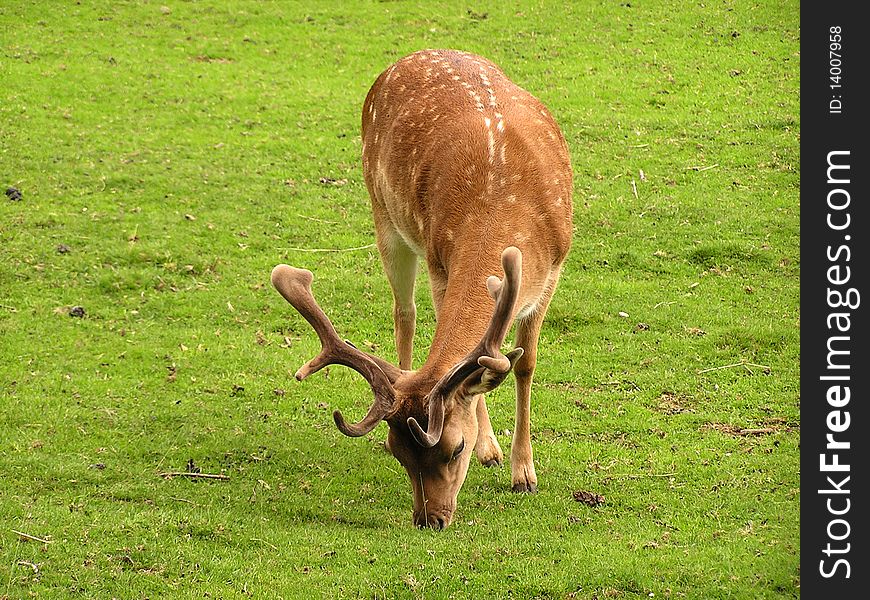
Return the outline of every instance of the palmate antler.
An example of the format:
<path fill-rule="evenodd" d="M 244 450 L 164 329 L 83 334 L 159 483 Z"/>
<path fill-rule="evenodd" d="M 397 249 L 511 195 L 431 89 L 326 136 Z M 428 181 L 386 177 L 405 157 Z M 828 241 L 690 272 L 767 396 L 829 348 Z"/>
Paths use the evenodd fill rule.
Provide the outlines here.
<path fill-rule="evenodd" d="M 428 431 L 424 431 L 416 419 L 411 416 L 406 422 L 417 441 L 422 447 L 431 448 L 440 440 L 444 426 L 445 405 L 450 393 L 478 373 L 483 387 L 491 389 L 503 380 L 523 353 L 523 348 L 517 348 L 505 355 L 499 350 L 512 323 L 514 307 L 519 293 L 522 271 L 522 254 L 517 247 L 508 247 L 502 252 L 501 261 L 505 276 L 503 280 L 491 275 L 486 282 L 488 292 L 495 300 L 494 311 L 486 331 L 477 346 L 438 381 L 428 395 Z"/>
<path fill-rule="evenodd" d="M 406 423 L 417 441 L 422 447 L 431 448 L 440 440 L 443 429 L 446 401 L 454 390 L 470 381 L 478 382 L 468 390 L 477 393 L 492 389 L 506 377 L 523 353 L 523 348 L 517 348 L 505 355 L 501 353 L 500 347 L 512 323 L 513 310 L 518 296 L 522 269 L 522 255 L 518 248 L 510 247 L 503 251 L 501 259 L 505 275 L 504 281 L 492 275 L 486 281 L 487 291 L 495 300 L 494 311 L 486 331 L 476 347 L 440 379 L 428 394 L 428 431 L 424 431 L 417 420 L 411 416 Z M 341 364 L 354 369 L 366 379 L 376 397 L 365 417 L 356 424 L 347 424 L 339 410 L 334 411 L 333 416 L 337 426 L 346 436 L 359 437 L 372 431 L 378 423 L 394 411 L 395 395 L 393 384 L 402 372 L 399 368 L 384 360 L 359 350 L 349 342 L 341 340 L 330 321 L 313 297 L 311 290 L 313 275 L 310 271 L 282 264 L 275 267 L 271 275 L 272 284 L 279 292 L 311 325 L 320 339 L 322 348 L 319 354 L 301 367 L 294 376 L 300 380 L 330 364 Z"/>
<path fill-rule="evenodd" d="M 330 364 L 339 364 L 350 367 L 362 375 L 371 386 L 375 399 L 365 417 L 356 424 L 348 424 L 337 409 L 332 415 L 339 430 L 346 435 L 353 437 L 363 436 L 371 431 L 392 411 L 395 401 L 395 394 L 392 384 L 401 372 L 400 368 L 359 350 L 338 336 L 332 324 L 312 295 L 311 286 L 313 275 L 310 271 L 281 264 L 273 269 L 271 275 L 272 284 L 287 301 L 301 314 L 317 333 L 322 345 L 320 353 L 301 367 L 294 376 L 300 380 Z"/>

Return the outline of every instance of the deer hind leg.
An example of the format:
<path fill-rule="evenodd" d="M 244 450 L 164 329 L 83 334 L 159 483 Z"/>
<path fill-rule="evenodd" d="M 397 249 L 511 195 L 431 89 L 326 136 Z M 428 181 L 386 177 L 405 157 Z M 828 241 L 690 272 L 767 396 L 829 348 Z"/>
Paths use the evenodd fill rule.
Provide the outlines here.
<path fill-rule="evenodd" d="M 480 394 L 477 398 L 477 406 L 476 411 L 478 423 L 478 438 L 475 447 L 475 453 L 480 463 L 487 467 L 501 466 L 504 460 L 504 456 L 493 431 L 489 417 L 484 395 Z"/>
<path fill-rule="evenodd" d="M 397 234 L 378 235 L 378 247 L 386 274 L 392 289 L 394 302 L 393 314 L 394 326 L 394 333 L 400 369 L 411 370 L 413 345 L 416 320 L 416 310 L 414 293 L 418 262 L 418 257 Z"/>
<path fill-rule="evenodd" d="M 514 368 L 516 383 L 516 405 L 515 428 L 512 439 L 511 454 L 511 466 L 512 488 L 514 492 L 536 493 L 537 489 L 537 478 L 534 466 L 530 434 L 531 387 L 537 358 L 537 348 L 540 331 L 555 285 L 555 280 L 539 302 L 536 310 L 517 322 L 516 346 L 524 348 L 524 354 L 517 362 Z"/>

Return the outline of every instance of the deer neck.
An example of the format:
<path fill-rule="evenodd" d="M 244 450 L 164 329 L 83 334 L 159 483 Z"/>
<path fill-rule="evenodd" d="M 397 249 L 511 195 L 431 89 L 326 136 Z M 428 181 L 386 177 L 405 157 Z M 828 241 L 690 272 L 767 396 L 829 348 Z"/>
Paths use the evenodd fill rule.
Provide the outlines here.
<path fill-rule="evenodd" d="M 484 257 L 476 253 L 474 260 L 454 260 L 448 276 L 447 286 L 438 312 L 435 332 L 427 360 L 420 369 L 423 373 L 439 376 L 448 371 L 474 348 L 482 337 L 487 328 L 493 310 L 494 302 L 487 292 L 486 283 L 488 277 L 494 274 L 501 274 L 497 255 L 493 257 Z"/>

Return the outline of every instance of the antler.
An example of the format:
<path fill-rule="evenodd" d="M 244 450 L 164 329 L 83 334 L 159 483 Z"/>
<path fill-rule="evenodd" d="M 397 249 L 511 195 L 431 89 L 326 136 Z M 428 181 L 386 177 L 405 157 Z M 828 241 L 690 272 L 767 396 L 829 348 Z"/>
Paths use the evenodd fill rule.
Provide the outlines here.
<path fill-rule="evenodd" d="M 371 386 L 375 399 L 365 417 L 356 424 L 347 424 L 339 410 L 334 411 L 333 416 L 338 429 L 350 437 L 359 437 L 372 431 L 383 418 L 391 412 L 396 397 L 391 383 L 401 371 L 396 367 L 359 350 L 349 342 L 341 341 L 331 322 L 315 300 L 311 291 L 313 275 L 310 271 L 281 264 L 272 269 L 271 280 L 274 287 L 306 320 L 313 328 L 319 337 L 322 347 L 320 353 L 301 367 L 294 376 L 300 380 L 330 364 L 339 364 L 352 368 L 363 376 Z"/>
<path fill-rule="evenodd" d="M 500 347 L 512 323 L 513 310 L 518 296 L 522 270 L 522 254 L 517 247 L 508 247 L 502 252 L 501 261 L 505 276 L 503 281 L 496 276 L 490 276 L 486 282 L 488 292 L 495 300 L 495 307 L 487 329 L 477 346 L 438 381 L 429 394 L 428 421 L 428 431 L 424 431 L 416 419 L 412 417 L 408 418 L 407 423 L 415 438 L 423 447 L 430 448 L 437 444 L 441 437 L 444 421 L 445 402 L 450 392 L 476 372 L 484 370 L 483 377 L 491 381 L 502 381 L 523 353 L 523 348 L 517 348 L 506 355 L 501 353 Z"/>

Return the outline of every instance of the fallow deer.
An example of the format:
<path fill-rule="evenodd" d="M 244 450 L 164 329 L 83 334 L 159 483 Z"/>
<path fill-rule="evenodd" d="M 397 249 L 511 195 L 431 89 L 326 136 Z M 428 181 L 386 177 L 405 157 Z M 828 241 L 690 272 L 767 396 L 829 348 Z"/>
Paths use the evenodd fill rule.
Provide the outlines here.
<path fill-rule="evenodd" d="M 296 372 L 298 381 L 329 364 L 342 364 L 359 372 L 369 383 L 375 398 L 364 419 L 352 425 L 336 410 L 333 415 L 340 432 L 352 437 L 367 435 L 384 419 L 388 424 L 387 450 L 404 466 L 413 487 L 413 522 L 419 527 L 445 528 L 451 522 L 473 451 L 484 466 L 501 465 L 503 454 L 490 423 L 484 395 L 500 384 L 513 368 L 516 380 L 516 416 L 511 448 L 511 488 L 517 492 L 536 492 L 537 482 L 530 440 L 530 395 L 540 329 L 570 246 L 572 235 L 572 174 L 566 141 L 550 113 L 534 96 L 511 82 L 495 64 L 479 56 L 452 50 L 423 50 L 400 59 L 377 78 L 364 101 L 362 120 L 363 173 L 371 202 L 377 245 L 394 297 L 394 332 L 399 362 L 398 367 L 342 341 L 311 293 L 312 272 L 280 264 L 272 270 L 271 282 L 314 328 L 323 346 L 320 353 Z M 419 256 L 426 260 L 437 324 L 426 362 L 412 371 L 412 350 L 416 316 L 414 292 Z M 517 324 L 514 350 L 503 355 L 500 348 L 514 320 Z"/>

